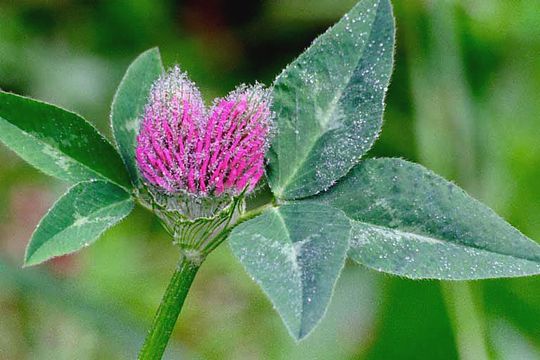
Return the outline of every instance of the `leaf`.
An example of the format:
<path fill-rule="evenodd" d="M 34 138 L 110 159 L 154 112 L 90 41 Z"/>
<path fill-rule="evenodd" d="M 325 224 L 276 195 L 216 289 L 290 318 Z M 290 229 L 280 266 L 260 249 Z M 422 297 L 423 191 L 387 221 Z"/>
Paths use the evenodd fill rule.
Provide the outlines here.
<path fill-rule="evenodd" d="M 78 182 L 97 178 L 108 179 L 122 186 L 129 186 L 129 181 L 120 157 L 112 145 L 89 123 L 78 115 L 61 108 L 42 102 L 14 94 L 0 91 L 0 140 L 25 160 L 40 170 L 47 174 L 69 182 Z"/>
<path fill-rule="evenodd" d="M 152 85 L 163 72 L 163 66 L 158 48 L 152 48 L 138 56 L 129 67 L 120 84 L 114 97 L 111 110 L 111 122 L 113 134 L 124 162 L 128 170 L 132 183 L 136 186 L 139 182 L 139 177 L 135 160 L 136 137 L 139 131 L 140 123 L 140 117 L 148 100 L 149 93 Z"/>
<path fill-rule="evenodd" d="M 55 257 L 75 252 L 95 241 L 103 232 L 121 220 L 130 213 L 134 205 L 129 193 L 114 184 L 104 181 L 91 181 L 77 184 L 61 197 L 41 221 L 34 233 L 27 248 L 25 258 L 25 266 L 35 265 Z"/>
<path fill-rule="evenodd" d="M 345 261 L 350 231 L 350 222 L 340 211 L 324 205 L 304 203 L 286 205 L 268 210 L 261 215 L 236 227 L 230 235 L 230 244 L 233 251 L 248 272 L 267 294 L 284 321 L 291 335 L 296 339 L 302 339 L 312 331 L 324 315 L 337 280 Z"/>
<path fill-rule="evenodd" d="M 458 280 L 522 276 L 540 273 L 540 246 L 522 234 L 484 205 L 471 197 L 458 187 L 417 164 L 398 159 L 377 159 L 364 161 L 353 169 L 345 178 L 329 191 L 313 199 L 332 205 L 342 210 L 353 220 L 350 257 L 358 262 L 375 269 L 416 279 L 427 278 Z"/>
<path fill-rule="evenodd" d="M 278 134 L 274 140 L 268 155 L 269 161 L 268 175 L 272 190 L 277 198 L 297 199 L 315 194 L 328 188 L 348 172 L 365 152 L 372 146 L 381 129 L 384 97 L 392 71 L 395 30 L 390 0 L 362 0 L 335 25 L 322 35 L 296 60 L 283 71 L 276 80 L 273 92 Z"/>

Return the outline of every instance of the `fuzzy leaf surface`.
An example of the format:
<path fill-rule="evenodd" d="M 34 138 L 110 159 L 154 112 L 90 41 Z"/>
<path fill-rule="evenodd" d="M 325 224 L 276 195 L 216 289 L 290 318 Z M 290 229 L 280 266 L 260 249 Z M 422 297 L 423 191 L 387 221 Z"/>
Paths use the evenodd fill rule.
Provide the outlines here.
<path fill-rule="evenodd" d="M 119 155 L 112 145 L 89 123 L 78 115 L 56 106 L 7 92 L 0 92 L 0 140 L 30 164 L 47 174 L 69 182 L 78 182 L 93 179 L 108 179 L 122 186 L 129 186 L 129 179 Z"/>
<path fill-rule="evenodd" d="M 531 275 L 540 273 L 540 245 L 525 236 L 483 204 L 473 198 L 460 188 L 419 165 L 398 159 L 370 159 L 359 164 L 331 190 L 314 198 L 342 210 L 353 221 L 349 256 L 356 261 L 374 269 L 415 279 L 429 278 L 451 280 L 463 280 Z"/>
<path fill-rule="evenodd" d="M 383 103 L 393 65 L 395 29 L 390 0 L 362 0 L 335 25 L 314 41 L 312 45 L 281 73 L 276 80 L 273 94 L 277 125 L 277 135 L 273 141 L 268 156 L 269 164 L 268 168 L 269 182 L 276 197 L 284 199 L 297 199 L 312 195 L 328 188 L 349 171 L 370 148 L 378 136 L 382 125 Z"/>
<path fill-rule="evenodd" d="M 95 241 L 103 232 L 127 216 L 133 208 L 134 204 L 130 194 L 120 187 L 107 181 L 96 180 L 98 181 L 83 182 L 75 185 L 64 195 L 60 198 L 42 220 L 36 229 L 27 247 L 25 258 L 25 266 L 35 265 L 55 257 L 75 252 Z"/>
<path fill-rule="evenodd" d="M 341 211 L 324 205 L 304 203 L 305 204 L 290 204 L 268 210 L 261 215 L 237 226 L 229 237 L 230 245 L 234 253 L 254 280 L 259 284 L 268 296 L 281 316 L 291 335 L 296 339 L 302 339 L 312 331 L 324 315 L 333 292 L 334 286 L 341 271 L 346 257 L 350 232 L 350 222 Z"/>
<path fill-rule="evenodd" d="M 123 160 L 128 170 L 132 182 L 135 186 L 140 182 L 135 159 L 136 138 L 139 131 L 141 116 L 148 99 L 149 93 L 152 85 L 163 72 L 163 66 L 158 48 L 152 48 L 138 56 L 129 67 L 120 84 L 114 97 L 111 112 L 111 125 L 113 130 L 113 134 Z"/>

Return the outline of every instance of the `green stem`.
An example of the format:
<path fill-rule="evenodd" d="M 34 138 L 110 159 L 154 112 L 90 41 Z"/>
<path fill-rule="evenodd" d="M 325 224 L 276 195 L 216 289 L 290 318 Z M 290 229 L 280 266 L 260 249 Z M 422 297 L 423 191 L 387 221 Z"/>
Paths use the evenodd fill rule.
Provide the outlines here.
<path fill-rule="evenodd" d="M 189 290 L 196 274 L 200 266 L 200 264 L 194 262 L 182 255 L 175 271 L 172 277 L 156 314 L 154 318 L 152 326 L 146 338 L 138 358 L 140 360 L 157 360 L 161 359 L 173 330 Z"/>
<path fill-rule="evenodd" d="M 179 315 L 186 297 L 196 274 L 205 256 L 217 247 L 227 236 L 231 229 L 227 221 L 224 229 L 218 234 L 205 246 L 195 251 L 188 257 L 189 253 L 182 254 L 177 267 L 172 277 L 156 314 L 154 318 L 152 326 L 146 338 L 138 358 L 140 360 L 160 360 L 162 357 Z M 243 214 L 240 218 L 236 220 L 235 225 L 248 220 L 260 214 L 273 204 L 266 204 Z M 212 228 L 204 237 L 210 236 L 216 228 Z"/>

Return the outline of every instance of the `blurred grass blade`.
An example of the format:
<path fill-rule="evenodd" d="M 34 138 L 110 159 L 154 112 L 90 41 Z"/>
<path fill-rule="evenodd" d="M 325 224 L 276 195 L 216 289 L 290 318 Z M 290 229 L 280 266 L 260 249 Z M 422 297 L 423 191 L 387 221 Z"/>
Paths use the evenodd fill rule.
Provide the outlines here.
<path fill-rule="evenodd" d="M 484 319 L 483 312 L 479 305 L 476 301 L 471 282 L 441 282 L 441 289 L 454 334 L 456 343 L 460 356 L 460 360 L 489 360 L 488 351 L 485 336 Z"/>
<path fill-rule="evenodd" d="M 77 182 L 100 178 L 108 179 L 122 186 L 129 186 L 129 180 L 119 155 L 114 148 L 92 125 L 76 114 L 52 105 L 25 97 L 0 91 L 0 140 L 25 160 L 47 174 L 69 182 Z"/>
<path fill-rule="evenodd" d="M 339 210 L 320 204 L 303 203 L 285 205 L 279 208 L 272 208 L 261 215 L 236 227 L 231 234 L 229 240 L 233 251 L 247 271 L 262 288 L 269 297 L 284 321 L 291 335 L 298 340 L 307 336 L 324 316 L 336 282 L 345 262 L 351 223 Z"/>
<path fill-rule="evenodd" d="M 312 195 L 326 189 L 347 173 L 376 140 L 382 124 L 383 102 L 393 65 L 395 27 L 390 0 L 362 0 L 335 25 L 322 35 L 276 79 L 274 90 L 274 109 L 276 113 L 278 133 L 269 152 L 269 180 L 273 193 L 279 198 L 296 199 Z"/>
<path fill-rule="evenodd" d="M 114 97 L 111 110 L 111 123 L 114 137 L 124 162 L 128 170 L 131 180 L 134 185 L 138 185 L 138 174 L 135 159 L 136 137 L 139 130 L 140 115 L 141 115 L 147 102 L 150 89 L 152 84 L 163 73 L 163 68 L 159 51 L 157 48 L 152 48 L 138 56 L 129 67 L 120 84 Z"/>
<path fill-rule="evenodd" d="M 383 360 L 461 360 L 456 351 L 451 327 L 449 326 L 444 304 L 440 296 L 439 284 L 432 281 L 409 281 L 396 277 L 380 276 L 384 281 L 385 296 L 377 301 L 382 307 L 379 312 L 376 336 L 372 337 L 373 342 L 367 350 L 367 354 L 357 357 L 353 355 L 347 359 Z"/>
<path fill-rule="evenodd" d="M 328 192 L 315 198 L 342 210 L 353 220 L 350 255 L 356 261 L 378 270 L 417 279 L 426 278 L 457 280 L 522 276 L 540 274 L 540 246 L 526 237 L 487 207 L 471 197 L 458 187 L 418 165 L 398 159 L 365 160 L 355 168 L 339 183 Z"/>
<path fill-rule="evenodd" d="M 114 184 L 104 181 L 92 181 L 80 183 L 71 188 L 66 194 L 62 196 L 41 221 L 34 233 L 27 248 L 25 258 L 25 266 L 35 265 L 57 256 L 63 255 L 77 251 L 93 242 L 107 229 L 117 223 L 130 213 L 134 205 L 129 193 Z"/>
<path fill-rule="evenodd" d="M 540 359 L 540 347 L 528 338 L 511 324 L 501 319 L 494 319 L 490 321 L 490 333 L 493 339 L 493 345 L 494 351 L 500 359 L 509 360 L 535 360 Z"/>

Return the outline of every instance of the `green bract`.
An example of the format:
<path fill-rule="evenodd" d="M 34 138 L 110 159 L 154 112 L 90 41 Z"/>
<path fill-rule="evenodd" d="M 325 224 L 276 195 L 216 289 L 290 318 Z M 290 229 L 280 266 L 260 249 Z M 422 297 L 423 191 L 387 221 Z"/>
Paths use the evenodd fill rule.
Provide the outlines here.
<path fill-rule="evenodd" d="M 275 79 L 273 109 L 276 115 L 276 135 L 267 156 L 267 177 L 274 196 L 272 203 L 235 217 L 240 225 L 219 233 L 229 237 L 232 250 L 248 272 L 270 298 L 294 338 L 301 339 L 310 333 L 324 315 L 347 255 L 357 262 L 378 270 L 411 278 L 457 280 L 520 276 L 540 274 L 540 247 L 461 189 L 416 164 L 397 159 L 360 160 L 377 138 L 382 122 L 383 102 L 393 63 L 395 29 L 390 0 L 361 0 L 342 20 L 321 36 Z M 128 69 L 114 98 L 111 113 L 112 128 L 121 156 L 103 136 L 80 116 L 54 106 L 0 91 L 0 139 L 31 164 L 48 174 L 76 184 L 54 206 L 38 226 L 27 249 L 25 264 L 32 265 L 75 251 L 91 243 L 104 231 L 129 214 L 142 185 L 134 158 L 139 122 L 151 85 L 163 71 L 158 49 L 151 49 L 139 56 Z M 183 234 L 176 225 L 167 223 L 171 233 Z"/>

